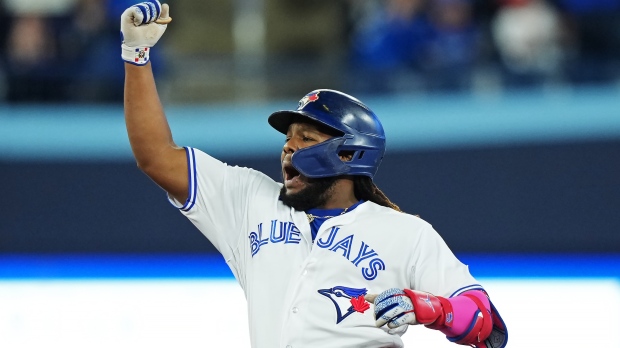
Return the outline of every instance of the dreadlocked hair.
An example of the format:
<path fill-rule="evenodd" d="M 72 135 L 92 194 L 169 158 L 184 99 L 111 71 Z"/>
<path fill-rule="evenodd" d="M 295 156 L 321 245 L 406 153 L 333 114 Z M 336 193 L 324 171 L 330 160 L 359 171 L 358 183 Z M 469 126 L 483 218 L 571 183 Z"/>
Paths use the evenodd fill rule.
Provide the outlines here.
<path fill-rule="evenodd" d="M 364 176 L 353 176 L 354 186 L 354 194 L 357 199 L 370 201 L 383 206 L 391 208 L 401 213 L 401 209 L 397 205 L 390 201 L 387 197 L 374 183 L 370 177 Z"/>

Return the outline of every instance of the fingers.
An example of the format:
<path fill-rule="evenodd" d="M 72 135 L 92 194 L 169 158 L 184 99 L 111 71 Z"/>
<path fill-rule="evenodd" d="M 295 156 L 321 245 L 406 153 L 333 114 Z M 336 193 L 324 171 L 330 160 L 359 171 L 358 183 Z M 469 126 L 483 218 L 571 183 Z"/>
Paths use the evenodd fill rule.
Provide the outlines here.
<path fill-rule="evenodd" d="M 169 18 L 169 6 L 167 3 L 163 3 L 165 4 L 162 4 L 162 9 L 161 14 L 159 18 L 160 19 L 164 19 Z"/>
<path fill-rule="evenodd" d="M 170 17 L 166 18 L 161 18 L 156 20 L 155 23 L 163 25 L 167 25 L 168 24 L 172 21 L 172 18 Z"/>
<path fill-rule="evenodd" d="M 369 294 L 365 295 L 365 300 L 370 303 L 375 303 L 375 300 L 378 295 L 376 294 Z"/>
<path fill-rule="evenodd" d="M 402 313 L 391 320 L 387 323 L 387 325 L 390 329 L 394 329 L 400 326 L 407 324 L 411 324 L 415 322 L 415 315 L 412 311 L 407 313 Z"/>
<path fill-rule="evenodd" d="M 170 17 L 166 18 L 161 18 L 156 20 L 155 23 L 163 25 L 167 25 L 168 24 L 172 21 L 172 18 Z"/>
<path fill-rule="evenodd" d="M 415 324 L 415 317 L 413 305 L 411 301 L 401 289 L 392 288 L 385 291 L 372 300 L 375 305 L 374 313 L 377 327 L 380 327 L 386 324 L 392 329 L 404 324 Z"/>
<path fill-rule="evenodd" d="M 166 3 L 165 3 L 161 6 L 162 8 L 160 17 L 156 20 L 155 19 L 155 23 L 160 24 L 169 24 L 172 20 L 172 19 L 169 15 L 169 5 Z"/>
<path fill-rule="evenodd" d="M 169 17 L 168 13 L 169 9 L 167 3 L 165 6 L 166 12 L 164 15 L 164 8 L 158 0 L 148 1 L 142 2 L 132 6 L 133 12 L 133 22 L 136 27 L 141 25 L 148 24 L 157 20 L 161 17 L 167 18 Z"/>

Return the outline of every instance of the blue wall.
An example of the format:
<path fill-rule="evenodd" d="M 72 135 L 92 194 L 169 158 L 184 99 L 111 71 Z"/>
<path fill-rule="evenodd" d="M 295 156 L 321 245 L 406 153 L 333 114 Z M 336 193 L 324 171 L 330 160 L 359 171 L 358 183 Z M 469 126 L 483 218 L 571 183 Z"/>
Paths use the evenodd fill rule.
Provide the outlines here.
<path fill-rule="evenodd" d="M 375 182 L 405 211 L 417 214 L 432 223 L 456 252 L 498 251 L 503 252 L 620 252 L 620 246 L 620 118 L 620 91 L 593 89 L 552 93 L 526 93 L 475 98 L 460 96 L 361 98 L 375 110 L 383 120 L 388 138 L 388 151 Z M 214 250 L 209 242 L 167 202 L 163 192 L 138 170 L 132 160 L 125 133 L 122 106 L 22 107 L 0 106 L 0 184 L 3 194 L 0 203 L 0 252 L 200 252 Z M 294 102 L 276 102 L 263 105 L 169 106 L 167 110 L 177 144 L 198 147 L 229 163 L 256 168 L 275 178 L 279 176 L 278 154 L 283 140 L 281 135 L 270 129 L 265 120 L 270 111 L 296 106 Z"/>

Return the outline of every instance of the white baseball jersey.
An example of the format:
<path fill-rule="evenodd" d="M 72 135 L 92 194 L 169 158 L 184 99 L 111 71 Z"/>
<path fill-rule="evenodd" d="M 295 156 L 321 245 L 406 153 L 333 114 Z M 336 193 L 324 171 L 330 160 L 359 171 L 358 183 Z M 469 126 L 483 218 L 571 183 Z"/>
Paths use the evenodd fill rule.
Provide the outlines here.
<path fill-rule="evenodd" d="M 389 288 L 406 288 L 426 291 L 439 296 L 450 297 L 465 291 L 481 288 L 470 274 L 467 266 L 459 262 L 431 225 L 417 217 L 369 202 L 362 203 L 354 210 L 327 220 L 320 228 L 313 243 L 306 214 L 285 205 L 278 199 L 281 185 L 262 173 L 251 169 L 229 166 L 196 149 L 187 148 L 189 162 L 189 199 L 183 204 L 171 200 L 212 243 L 221 253 L 245 292 L 248 306 L 251 343 L 254 348 L 351 347 L 403 347 L 401 336 L 406 330 L 407 325 L 394 330 L 376 328 L 372 306 L 362 296 L 368 293 L 377 294 Z"/>

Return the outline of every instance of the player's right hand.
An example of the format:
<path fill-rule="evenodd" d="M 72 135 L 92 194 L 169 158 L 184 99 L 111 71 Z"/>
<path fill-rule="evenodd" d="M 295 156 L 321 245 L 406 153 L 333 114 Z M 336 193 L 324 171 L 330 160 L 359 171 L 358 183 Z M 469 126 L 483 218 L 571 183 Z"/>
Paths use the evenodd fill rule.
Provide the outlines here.
<path fill-rule="evenodd" d="M 137 65 L 145 65 L 149 60 L 150 52 L 151 48 L 156 44 L 166 30 L 169 19 L 169 7 L 166 3 L 162 5 L 158 0 L 150 0 L 132 6 L 126 9 L 121 16 L 121 37 L 122 59 L 130 63 Z"/>
<path fill-rule="evenodd" d="M 386 324 L 392 329 L 405 324 L 417 324 L 414 308 L 411 301 L 401 289 L 393 288 L 380 293 L 374 300 L 375 308 L 374 312 L 377 327 L 380 327 Z"/>

